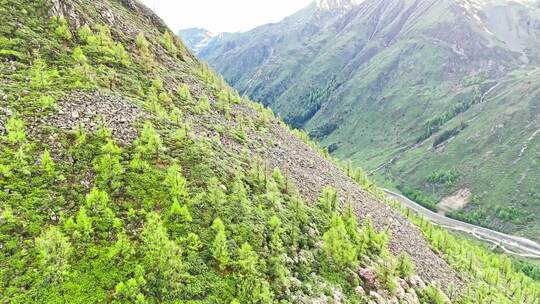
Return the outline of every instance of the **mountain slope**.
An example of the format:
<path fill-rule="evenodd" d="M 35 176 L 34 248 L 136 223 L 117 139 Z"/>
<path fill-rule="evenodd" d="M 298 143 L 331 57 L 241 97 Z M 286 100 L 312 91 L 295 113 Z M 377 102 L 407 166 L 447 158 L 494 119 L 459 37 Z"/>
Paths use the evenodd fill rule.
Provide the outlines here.
<path fill-rule="evenodd" d="M 338 302 L 361 302 L 373 297 L 395 298 L 395 289 L 403 291 L 400 297 L 442 297 L 436 286 L 422 287 L 423 281 L 438 282 L 445 287 L 464 283 L 440 256 L 434 253 L 420 230 L 391 208 L 364 191 L 336 167 L 290 133 L 270 112 L 240 97 L 206 67 L 198 62 L 151 11 L 134 1 L 60 1 L 44 2 L 9 0 L 1 3 L 2 20 L 10 20 L 1 27 L 1 127 L 0 198 L 1 301 L 12 303 L 87 303 L 104 302 L 127 303 L 169 303 L 183 301 L 207 303 Z M 391 257 L 405 250 L 411 252 L 421 278 L 413 276 L 407 256 Z M 345 213 L 344 197 L 354 193 L 354 208 Z M 316 160 L 318 165 L 307 168 L 288 162 L 292 159 L 304 162 Z M 358 227 L 357 220 L 371 215 L 379 233 L 368 221 Z M 415 285 L 396 286 L 398 275 Z M 389 234 L 382 229 L 388 227 L 394 234 L 387 245 Z M 392 267 L 394 259 L 407 267 Z M 344 192 L 338 197 L 331 186 Z"/>
<path fill-rule="evenodd" d="M 534 220 L 540 211 L 538 150 L 527 148 L 539 145 L 535 132 L 539 129 L 537 70 L 540 57 L 536 47 L 540 40 L 540 10 L 536 1 L 478 1 L 456 0 L 434 1 L 427 0 L 405 1 L 368 0 L 356 4 L 327 8 L 316 3 L 277 24 L 265 25 L 246 33 L 234 34 L 199 51 L 198 55 L 212 65 L 239 91 L 269 106 L 290 125 L 303 128 L 330 150 L 334 156 L 365 167 L 378 181 L 390 180 L 393 186 L 400 186 L 403 192 L 412 195 L 419 189 L 430 196 L 423 199 L 424 203 L 433 207 L 436 201 L 446 198 L 442 208 L 454 216 L 497 229 L 526 235 L 538 239 L 539 223 Z M 467 193 L 463 199 L 451 195 L 457 192 Z M 465 212 L 457 211 L 467 202 Z"/>
<path fill-rule="evenodd" d="M 40 1 L 2 0 L 0 36 L 0 106 L 0 302 L 13 303 L 365 303 L 374 302 L 449 303 L 445 293 L 458 303 L 485 301 L 536 303 L 540 293 L 540 286 L 513 265 L 511 260 L 454 237 L 411 214 L 401 214 L 399 207 L 387 199 L 358 171 L 342 171 L 301 132 L 292 132 L 268 110 L 241 97 L 187 51 L 157 16 L 136 1 L 80 0 Z"/>

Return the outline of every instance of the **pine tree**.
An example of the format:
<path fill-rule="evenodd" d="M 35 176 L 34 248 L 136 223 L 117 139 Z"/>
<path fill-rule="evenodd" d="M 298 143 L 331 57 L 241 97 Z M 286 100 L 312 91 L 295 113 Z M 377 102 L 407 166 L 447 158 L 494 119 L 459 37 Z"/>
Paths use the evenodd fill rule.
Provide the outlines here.
<path fill-rule="evenodd" d="M 337 213 L 334 213 L 331 225 L 328 231 L 324 233 L 323 238 L 324 243 L 322 249 L 329 261 L 334 264 L 339 268 L 344 268 L 350 266 L 356 262 L 356 251 L 354 246 L 350 239 L 342 219 Z"/>
<path fill-rule="evenodd" d="M 37 54 L 36 57 L 29 71 L 30 80 L 30 84 L 34 89 L 39 90 L 45 90 L 51 87 L 54 81 L 59 77 L 59 72 L 55 69 L 48 69 L 46 62 Z"/>
<path fill-rule="evenodd" d="M 243 275 L 248 276 L 252 276 L 258 274 L 258 269 L 259 259 L 257 253 L 254 251 L 249 243 L 243 243 L 241 247 L 238 250 L 237 254 L 238 258 L 236 264 L 239 270 Z"/>
<path fill-rule="evenodd" d="M 141 64 L 144 70 L 148 72 L 151 71 L 154 65 L 155 64 L 153 55 L 151 51 L 150 50 L 150 44 L 146 39 L 144 33 L 140 32 L 136 37 L 136 43 L 138 50 Z"/>
<path fill-rule="evenodd" d="M 145 268 L 145 272 L 144 276 L 147 281 L 146 285 L 147 293 L 162 302 L 171 302 L 181 297 L 184 289 L 184 278 L 186 275 L 185 268 L 182 261 L 182 253 L 180 247 L 174 242 L 169 239 L 167 232 L 158 214 L 152 212 L 147 215 L 147 220 L 142 232 L 143 250 L 144 255 L 143 260 L 143 264 Z"/>
<path fill-rule="evenodd" d="M 88 62 L 88 60 L 84 53 L 83 49 L 80 47 L 75 47 L 73 50 L 72 58 L 73 58 L 75 62 L 82 65 L 83 64 L 87 64 Z"/>
<path fill-rule="evenodd" d="M 90 212 L 89 216 L 94 219 L 94 230 L 99 233 L 99 235 L 102 239 L 106 239 L 113 230 L 116 219 L 114 212 L 110 209 L 109 204 L 109 198 L 106 192 L 101 191 L 97 188 L 93 188 L 87 196 L 86 201 L 86 206 Z"/>
<path fill-rule="evenodd" d="M 361 238 L 358 227 L 359 227 L 356 214 L 354 213 L 352 205 L 351 206 L 350 202 L 347 208 L 343 215 L 343 221 L 348 234 L 351 241 L 357 249 L 359 255 L 364 253 L 364 245 Z"/>
<path fill-rule="evenodd" d="M 270 239 L 269 246 L 271 275 L 277 282 L 283 286 L 287 285 L 288 281 L 287 278 L 289 274 L 287 268 L 285 264 L 285 251 L 281 237 L 282 237 L 283 230 L 281 220 L 275 215 L 270 218 L 268 225 L 270 229 Z"/>
<path fill-rule="evenodd" d="M 22 142 L 26 139 L 26 131 L 24 123 L 21 119 L 15 116 L 11 116 L 5 125 L 7 133 L 6 140 L 13 145 L 18 144 Z"/>
<path fill-rule="evenodd" d="M 45 150 L 40 158 L 40 161 L 39 161 L 41 169 L 47 176 L 52 177 L 54 176 L 55 172 L 55 165 L 53 159 L 52 159 L 48 150 Z"/>
<path fill-rule="evenodd" d="M 122 44 L 118 42 L 118 43 L 113 44 L 111 48 L 113 57 L 114 57 L 115 63 L 121 66 L 125 67 L 129 67 L 131 63 L 131 60 L 128 52 L 127 52 Z"/>
<path fill-rule="evenodd" d="M 412 260 L 409 255 L 405 252 L 401 252 L 397 257 L 396 272 L 397 275 L 402 278 L 406 278 L 412 275 L 415 271 L 415 267 Z"/>
<path fill-rule="evenodd" d="M 220 218 L 216 218 L 212 225 L 212 229 L 216 232 L 214 240 L 212 244 L 212 252 L 213 256 L 216 261 L 219 268 L 223 270 L 228 266 L 230 259 L 229 251 L 228 247 L 226 234 L 224 225 Z"/>
<path fill-rule="evenodd" d="M 229 99 L 227 93 L 223 91 L 220 91 L 217 96 L 217 107 L 220 112 L 227 118 L 230 118 L 231 109 Z"/>
<path fill-rule="evenodd" d="M 81 240 L 88 240 L 93 232 L 93 219 L 88 215 L 86 207 L 81 207 L 77 215 L 75 221 L 73 218 L 69 218 L 64 224 L 64 229 L 71 234 L 74 239 Z"/>
<path fill-rule="evenodd" d="M 244 243 L 237 251 L 237 259 L 236 263 L 239 273 L 237 281 L 238 287 L 238 297 L 242 302 L 259 303 L 272 303 L 273 296 L 268 282 L 259 276 L 260 272 L 260 265 L 259 258 L 257 254 L 248 243 Z"/>
<path fill-rule="evenodd" d="M 108 139 L 106 144 L 101 149 L 101 154 L 94 160 L 94 168 L 97 174 L 96 178 L 98 186 L 102 189 L 109 189 L 116 192 L 123 184 L 122 179 L 124 169 L 121 163 L 123 159 L 121 155 L 122 149 L 113 142 L 112 140 Z"/>
<path fill-rule="evenodd" d="M 286 186 L 286 182 L 284 177 L 281 172 L 281 171 L 277 166 L 273 171 L 272 176 L 274 180 L 278 186 L 279 189 L 284 190 Z"/>
<path fill-rule="evenodd" d="M 142 130 L 141 135 L 136 141 L 136 151 L 140 153 L 144 156 L 147 157 L 152 154 L 155 154 L 156 158 L 159 158 L 159 154 L 163 144 L 161 138 L 154 127 L 151 122 L 147 121 L 144 125 Z"/>
<path fill-rule="evenodd" d="M 319 204 L 324 211 L 331 212 L 337 210 L 337 193 L 332 187 L 328 186 L 326 186 L 323 190 L 322 194 L 319 198 Z"/>
<path fill-rule="evenodd" d="M 421 303 L 440 304 L 445 304 L 449 303 L 446 296 L 441 292 L 439 288 L 433 285 L 429 285 L 428 287 L 420 292 L 419 293 L 419 298 L 421 302 Z M 479 293 L 480 297 L 479 301 L 473 303 L 486 303 L 480 298 L 482 298 L 481 293 Z"/>
<path fill-rule="evenodd" d="M 79 211 L 76 217 L 76 227 L 78 232 L 82 238 L 87 239 L 90 237 L 93 231 L 93 220 L 87 213 L 87 209 L 83 206 Z"/>
<path fill-rule="evenodd" d="M 44 95 L 39 98 L 38 103 L 41 107 L 43 109 L 51 109 L 56 107 L 56 101 L 53 97 L 46 95 Z"/>
<path fill-rule="evenodd" d="M 174 201 L 168 211 L 166 215 L 166 226 L 168 230 L 173 237 L 177 237 L 184 234 L 187 230 L 188 226 L 192 221 L 192 217 L 186 205 L 181 205 L 178 201 Z"/>
<path fill-rule="evenodd" d="M 141 304 L 148 303 L 144 295 L 141 290 L 141 283 L 137 280 L 131 277 L 126 283 L 122 282 L 118 283 L 115 288 L 115 293 L 114 295 L 115 299 L 121 303 L 130 303 Z"/>
<path fill-rule="evenodd" d="M 209 181 L 208 190 L 206 194 L 208 203 L 211 205 L 213 210 L 218 214 L 223 214 L 227 198 L 222 186 L 216 178 L 213 178 Z"/>
<path fill-rule="evenodd" d="M 386 250 L 387 250 L 388 238 L 386 231 L 383 231 L 379 233 L 376 230 L 370 217 L 368 217 L 365 221 L 362 227 L 361 232 L 361 237 L 363 242 L 364 242 L 369 255 L 373 256 L 377 256 L 381 254 Z"/>
<path fill-rule="evenodd" d="M 207 113 L 210 109 L 210 104 L 207 96 L 206 95 L 202 95 L 199 99 L 199 103 L 196 108 L 196 113 L 198 114 L 202 114 Z"/>
<path fill-rule="evenodd" d="M 170 114 L 170 118 L 177 126 L 181 125 L 182 121 L 183 114 L 181 110 L 178 107 L 174 106 Z"/>
<path fill-rule="evenodd" d="M 87 24 L 84 24 L 78 31 L 78 36 L 80 40 L 84 43 L 88 43 L 89 38 L 95 34 L 93 32 Z"/>
<path fill-rule="evenodd" d="M 72 39 L 72 34 L 69 28 L 69 26 L 67 21 L 64 17 L 56 18 L 55 16 L 55 20 L 57 24 L 57 26 L 55 30 L 55 35 L 59 38 L 68 41 Z"/>
<path fill-rule="evenodd" d="M 65 237 L 59 229 L 55 227 L 49 227 L 35 241 L 36 249 L 39 255 L 39 260 L 46 278 L 53 283 L 61 282 L 68 274 L 70 269 L 70 265 L 69 261 L 72 255 L 73 249 L 67 237 Z"/>
<path fill-rule="evenodd" d="M 96 37 L 100 46 L 109 46 L 113 44 L 113 42 L 110 29 L 107 25 L 103 24 L 96 25 L 97 29 L 97 33 Z"/>
<path fill-rule="evenodd" d="M 164 182 L 168 189 L 173 202 L 185 204 L 187 200 L 188 196 L 187 184 L 186 180 L 183 175 L 181 166 L 177 164 L 174 164 L 167 169 L 167 174 Z"/>
<path fill-rule="evenodd" d="M 177 46 L 176 48 L 175 42 L 173 36 L 169 31 L 165 31 L 165 32 L 162 36 L 161 43 L 162 45 L 172 57 L 177 57 L 178 51 Z"/>
<path fill-rule="evenodd" d="M 178 93 L 180 100 L 183 104 L 191 104 L 193 100 L 189 87 L 188 88 L 187 84 L 181 84 L 178 89 Z"/>
<path fill-rule="evenodd" d="M 386 260 L 382 262 L 384 263 L 378 265 L 376 270 L 377 272 L 377 277 L 381 284 L 392 294 L 394 294 L 398 287 L 396 280 L 395 273 L 395 263 L 391 260 Z"/>

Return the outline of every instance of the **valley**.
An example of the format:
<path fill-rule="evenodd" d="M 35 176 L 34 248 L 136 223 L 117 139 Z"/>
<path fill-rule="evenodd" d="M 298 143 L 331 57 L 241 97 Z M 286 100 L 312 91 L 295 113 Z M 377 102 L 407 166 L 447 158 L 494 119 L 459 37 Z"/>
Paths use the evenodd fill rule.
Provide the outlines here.
<path fill-rule="evenodd" d="M 195 50 L 198 56 L 224 75 L 225 79 L 241 93 L 270 107 L 292 127 L 304 129 L 336 158 L 364 168 L 376 182 L 389 187 L 398 188 L 406 195 L 423 196 L 423 204 L 435 209 L 440 201 L 466 189 L 470 194 L 467 204 L 457 210 L 446 209 L 448 216 L 496 230 L 540 240 L 540 223 L 536 220 L 540 214 L 540 139 L 535 134 L 540 127 L 540 56 L 535 47 L 540 41 L 540 9 L 535 1 L 402 0 L 398 1 L 367 0 L 362 2 L 342 1 L 328 3 L 316 2 L 280 22 L 259 27 L 247 32 L 219 34 Z"/>
<path fill-rule="evenodd" d="M 444 228 L 467 233 L 478 239 L 492 244 L 495 246 L 493 249 L 500 247 L 505 253 L 519 257 L 528 258 L 536 260 L 540 259 L 540 245 L 533 241 L 518 237 L 508 235 L 495 231 L 463 222 L 448 218 L 423 207 L 419 204 L 399 194 L 389 190 L 384 189 L 385 194 L 398 200 L 418 214 L 427 218 L 434 223 Z"/>

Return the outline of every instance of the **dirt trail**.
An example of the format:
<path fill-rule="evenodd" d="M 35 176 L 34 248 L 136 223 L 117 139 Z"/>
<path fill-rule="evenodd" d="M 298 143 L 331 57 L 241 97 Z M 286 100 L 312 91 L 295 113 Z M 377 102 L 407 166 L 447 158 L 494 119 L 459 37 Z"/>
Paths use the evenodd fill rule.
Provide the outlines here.
<path fill-rule="evenodd" d="M 496 231 L 445 217 L 445 216 L 431 211 L 425 208 L 400 194 L 385 189 L 385 194 L 398 200 L 407 207 L 411 209 L 415 212 L 425 217 L 435 224 L 443 227 L 468 233 L 481 240 L 487 241 L 500 247 L 507 253 L 519 256 L 537 259 L 540 259 L 540 244 L 525 238 L 509 235 Z"/>

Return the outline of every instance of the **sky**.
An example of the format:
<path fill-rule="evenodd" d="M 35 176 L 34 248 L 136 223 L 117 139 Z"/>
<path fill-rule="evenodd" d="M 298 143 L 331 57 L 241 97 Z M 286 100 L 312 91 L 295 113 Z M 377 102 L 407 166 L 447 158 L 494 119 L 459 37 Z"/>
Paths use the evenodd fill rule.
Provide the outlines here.
<path fill-rule="evenodd" d="M 139 0 L 152 9 L 165 21 L 174 32 L 184 28 L 197 27 L 205 28 L 215 34 L 223 32 L 227 32 L 246 31 L 261 25 L 272 22 L 277 22 L 303 8 L 314 0 Z"/>

